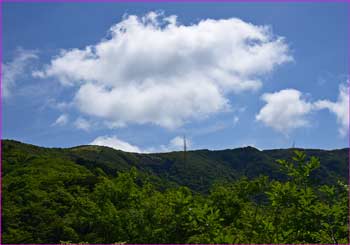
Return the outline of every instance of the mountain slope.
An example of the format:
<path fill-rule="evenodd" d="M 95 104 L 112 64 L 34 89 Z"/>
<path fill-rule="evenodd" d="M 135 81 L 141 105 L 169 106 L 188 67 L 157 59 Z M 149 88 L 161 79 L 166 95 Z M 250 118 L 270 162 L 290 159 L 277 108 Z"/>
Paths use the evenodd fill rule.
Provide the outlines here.
<path fill-rule="evenodd" d="M 293 155 L 297 160 L 296 168 L 289 165 L 289 170 L 277 172 L 278 167 L 274 161 L 278 158 L 284 159 L 292 157 L 293 149 L 260 151 L 251 147 L 218 151 L 201 150 L 188 152 L 185 162 L 183 152 L 151 154 L 128 153 L 101 146 L 81 146 L 64 149 L 39 147 L 5 139 L 2 143 L 2 244 L 68 244 L 83 243 L 110 244 L 118 243 L 141 244 L 150 243 L 157 244 L 184 243 L 243 244 L 261 243 L 312 244 L 347 243 L 348 227 L 348 188 L 345 184 L 348 154 L 348 149 L 330 151 L 314 150 L 304 150 L 310 155 L 319 156 L 322 167 L 309 176 L 308 171 L 318 167 L 319 163 L 314 157 L 310 162 L 305 162 L 305 155 L 299 151 Z M 317 181 L 331 184 L 325 185 L 318 185 Z M 292 176 L 287 182 L 285 176 Z M 260 175 L 268 175 L 258 178 L 253 178 Z M 212 184 L 223 181 L 227 183 Z"/>
<path fill-rule="evenodd" d="M 117 171 L 127 170 L 133 166 L 152 178 L 154 182 L 161 186 L 185 185 L 195 191 L 206 192 L 213 182 L 220 181 L 229 181 L 245 176 L 253 178 L 263 174 L 275 179 L 282 179 L 286 178 L 279 173 L 279 165 L 274 162 L 278 159 L 287 159 L 291 157 L 295 149 L 258 150 L 252 147 L 248 147 L 215 151 L 205 150 L 188 151 L 185 162 L 183 152 L 176 152 L 147 154 L 129 153 L 102 146 L 79 146 L 71 148 L 45 148 L 9 140 L 2 140 L 3 176 L 17 168 L 35 163 L 39 160 L 45 159 L 51 163 L 57 161 L 57 165 L 65 162 L 82 167 L 92 175 L 96 175 L 100 172 L 109 175 L 115 175 Z M 348 156 L 348 149 L 331 150 L 297 149 L 304 151 L 309 156 L 317 156 L 321 162 L 321 167 L 311 176 L 317 183 L 335 183 L 337 179 L 347 180 Z"/>

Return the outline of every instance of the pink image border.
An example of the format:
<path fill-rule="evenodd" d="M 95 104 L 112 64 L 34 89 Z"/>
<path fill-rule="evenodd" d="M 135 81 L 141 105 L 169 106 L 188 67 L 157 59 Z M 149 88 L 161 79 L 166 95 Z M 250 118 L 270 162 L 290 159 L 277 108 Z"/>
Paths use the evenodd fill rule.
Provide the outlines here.
<path fill-rule="evenodd" d="M 2 141 L 2 75 L 3 47 L 3 41 L 2 37 L 3 33 L 3 3 L 71 3 L 82 3 L 86 2 L 93 3 L 100 3 L 104 2 L 117 3 L 124 3 L 131 2 L 135 3 L 139 2 L 160 3 L 168 2 L 179 3 L 194 3 L 209 2 L 214 3 L 214 2 L 219 4 L 224 2 L 241 3 L 257 3 L 270 2 L 281 3 L 285 2 L 302 3 L 327 3 L 325 2 L 347 3 L 348 15 L 348 45 L 350 41 L 350 0 L 243 0 L 183 0 L 99 0 L 101 1 L 95 0 L 0 0 L 0 101 L 1 99 L 0 108 L 0 141 Z M 0 144 L 0 244 L 2 244 L 2 176 L 2 144 Z M 348 240 L 350 244 L 350 187 L 348 191 Z M 348 94 L 350 99 L 350 47 L 348 46 L 348 88 Z M 350 149 L 348 155 L 348 187 L 350 183 Z M 348 147 L 350 147 L 350 133 L 348 139 Z M 350 103 L 349 105 L 349 122 L 350 120 Z M 104 243 L 99 245 L 105 245 Z"/>

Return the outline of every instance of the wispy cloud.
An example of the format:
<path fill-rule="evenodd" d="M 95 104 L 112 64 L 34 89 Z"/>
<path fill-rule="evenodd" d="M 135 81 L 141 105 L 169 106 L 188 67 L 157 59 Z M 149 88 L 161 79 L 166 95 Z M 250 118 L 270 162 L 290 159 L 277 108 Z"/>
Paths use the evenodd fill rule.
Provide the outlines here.
<path fill-rule="evenodd" d="M 63 126 L 67 124 L 69 120 L 69 118 L 67 114 L 63 114 L 59 116 L 52 125 L 53 126 Z"/>
<path fill-rule="evenodd" d="M 339 132 L 342 137 L 346 136 L 349 130 L 349 82 L 346 84 L 341 84 L 339 87 L 339 93 L 338 98 L 336 102 L 333 102 L 329 100 L 321 100 L 315 103 L 316 107 L 319 109 L 327 109 L 336 116 L 339 127 Z"/>
<path fill-rule="evenodd" d="M 25 50 L 19 47 L 16 51 L 14 56 L 12 60 L 8 62 L 3 63 L 2 66 L 2 95 L 5 99 L 11 96 L 13 91 L 14 90 L 19 79 L 23 78 L 26 74 L 25 72 L 31 61 L 35 59 L 38 59 L 37 52 L 32 50 Z"/>
<path fill-rule="evenodd" d="M 92 125 L 91 126 L 91 122 L 81 117 L 77 118 L 74 122 L 74 126 L 78 129 L 85 130 L 83 131 L 88 131 L 90 130 Z"/>

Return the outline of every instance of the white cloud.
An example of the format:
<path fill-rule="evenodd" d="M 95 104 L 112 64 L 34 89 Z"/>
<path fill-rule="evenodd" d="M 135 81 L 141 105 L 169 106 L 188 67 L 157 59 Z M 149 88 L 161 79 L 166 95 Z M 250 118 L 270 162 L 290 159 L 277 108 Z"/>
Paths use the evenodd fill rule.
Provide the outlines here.
<path fill-rule="evenodd" d="M 142 152 L 166 152 L 179 151 L 183 151 L 184 147 L 184 140 L 183 136 L 177 136 L 173 138 L 166 144 L 160 145 L 161 146 L 147 148 L 147 149 Z M 190 149 L 192 146 L 192 140 L 188 138 L 186 138 L 186 143 L 187 149 Z"/>
<path fill-rule="evenodd" d="M 183 137 L 181 136 L 177 136 L 171 139 L 168 144 L 157 146 L 158 147 L 141 148 L 135 145 L 133 145 L 127 142 L 120 139 L 116 136 L 112 136 L 100 136 L 95 139 L 90 143 L 88 144 L 93 145 L 107 146 L 116 149 L 128 152 L 146 153 L 165 152 L 178 151 L 182 151 L 184 146 Z M 186 141 L 187 149 L 190 149 L 192 145 L 192 140 L 187 138 L 186 137 Z"/>
<path fill-rule="evenodd" d="M 311 112 L 314 108 L 313 104 L 303 99 L 300 91 L 293 89 L 285 89 L 278 92 L 272 93 L 264 93 L 261 98 L 267 103 L 265 104 L 256 116 L 257 120 L 262 122 L 266 125 L 280 132 L 285 133 L 293 129 L 309 125 L 306 115 Z"/>
<path fill-rule="evenodd" d="M 43 78 L 55 77 L 63 84 L 77 87 L 74 103 L 80 111 L 88 115 L 98 117 L 108 121 L 113 125 L 124 125 L 130 123 L 146 124 L 151 123 L 169 128 L 175 128 L 192 119 L 200 119 L 229 108 L 228 94 L 256 90 L 262 86 L 262 76 L 272 71 L 276 66 L 292 60 L 287 45 L 282 37 L 275 37 L 269 27 L 254 25 L 235 18 L 215 20 L 207 19 L 191 25 L 180 25 L 174 16 L 167 17 L 158 13 L 152 12 L 140 18 L 133 15 L 127 16 L 119 23 L 111 27 L 109 37 L 94 45 L 81 49 L 64 50 L 57 56 L 41 71 L 37 71 L 32 75 Z"/>
<path fill-rule="evenodd" d="M 348 88 L 345 84 L 341 84 L 339 87 L 339 93 L 338 98 L 336 102 L 332 102 L 328 100 L 321 100 L 315 103 L 315 106 L 319 109 L 327 109 L 331 112 L 335 114 L 337 121 L 339 125 L 339 131 L 340 135 L 344 137 L 348 133 L 349 125 L 349 97 Z"/>
<path fill-rule="evenodd" d="M 233 121 L 233 125 L 236 125 L 239 121 L 239 117 L 238 116 L 234 116 Z"/>
<path fill-rule="evenodd" d="M 91 127 L 91 123 L 85 119 L 83 118 L 79 118 L 75 120 L 74 125 L 77 128 L 82 130 L 89 131 Z"/>
<path fill-rule="evenodd" d="M 63 126 L 67 124 L 69 120 L 69 118 L 67 114 L 63 114 L 61 115 L 57 118 L 53 124 L 53 126 Z"/>
<path fill-rule="evenodd" d="M 174 137 L 170 142 L 168 148 L 174 150 L 183 150 L 184 146 L 184 137 L 178 136 Z M 186 138 L 186 145 L 188 150 L 191 147 L 192 143 L 192 141 L 190 139 Z"/>
<path fill-rule="evenodd" d="M 2 75 L 3 73 L 2 80 L 2 94 L 3 98 L 7 98 L 10 97 L 16 85 L 17 80 L 21 78 L 25 75 L 24 73 L 26 69 L 32 60 L 38 58 L 35 51 L 29 50 L 24 50 L 20 48 L 18 49 L 17 49 L 16 53 L 12 61 L 2 64 Z"/>
<path fill-rule="evenodd" d="M 115 136 L 99 136 L 90 143 L 90 145 L 96 145 L 105 146 L 120 150 L 128 152 L 135 152 L 139 153 L 142 152 L 138 147 L 130 144 L 124 141 L 119 139 Z"/>

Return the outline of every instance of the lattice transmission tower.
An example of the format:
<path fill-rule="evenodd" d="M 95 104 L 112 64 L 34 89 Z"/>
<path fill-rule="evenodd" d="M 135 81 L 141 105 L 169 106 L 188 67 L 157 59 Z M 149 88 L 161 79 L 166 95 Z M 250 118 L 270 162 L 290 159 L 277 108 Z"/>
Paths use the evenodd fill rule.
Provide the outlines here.
<path fill-rule="evenodd" d="M 187 158 L 186 154 L 187 156 L 187 148 L 186 139 L 186 135 L 184 135 L 183 138 L 183 144 L 184 150 L 183 148 L 184 152 L 184 161 L 186 164 L 186 158 Z"/>

